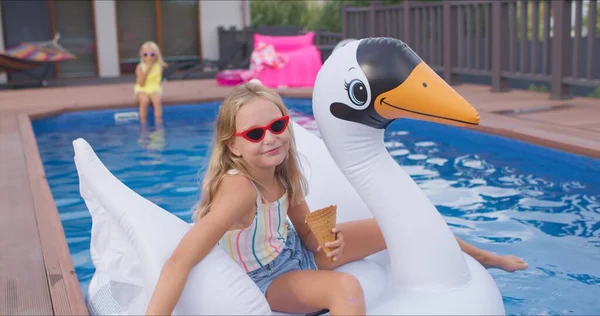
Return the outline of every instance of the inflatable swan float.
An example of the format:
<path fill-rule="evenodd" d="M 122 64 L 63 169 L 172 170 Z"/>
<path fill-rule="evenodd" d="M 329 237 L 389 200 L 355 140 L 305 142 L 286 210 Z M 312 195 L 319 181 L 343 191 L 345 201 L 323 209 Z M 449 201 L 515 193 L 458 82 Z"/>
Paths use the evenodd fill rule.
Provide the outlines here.
<path fill-rule="evenodd" d="M 296 141 L 310 189 L 307 201 L 312 210 L 333 203 L 338 205 L 338 222 L 374 216 L 382 230 L 388 249 L 361 260 L 349 263 L 337 269 L 357 276 L 364 288 L 368 314 L 461 314 L 494 315 L 505 314 L 502 298 L 493 278 L 477 261 L 462 252 L 451 231 L 435 207 L 417 185 L 390 156 L 383 143 L 385 127 L 395 119 L 402 117 L 425 119 L 453 125 L 479 124 L 479 117 L 476 111 L 432 70 L 402 41 L 385 38 L 371 38 L 350 42 L 336 49 L 323 65 L 318 75 L 313 94 L 313 110 L 323 141 L 294 122 Z M 81 194 L 92 216 L 91 256 L 96 270 L 88 288 L 87 304 L 91 314 L 143 314 L 164 264 L 190 225 L 137 194 L 112 175 L 84 139 L 73 141 Z M 265 298 L 248 276 L 220 247 L 215 247 L 191 272 L 174 314 L 282 314 L 271 311 Z"/>

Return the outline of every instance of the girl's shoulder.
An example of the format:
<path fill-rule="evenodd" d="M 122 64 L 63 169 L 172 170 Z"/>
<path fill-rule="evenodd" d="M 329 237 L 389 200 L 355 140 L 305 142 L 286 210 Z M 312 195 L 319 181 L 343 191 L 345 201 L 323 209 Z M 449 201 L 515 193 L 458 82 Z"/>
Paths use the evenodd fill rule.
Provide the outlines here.
<path fill-rule="evenodd" d="M 163 68 L 163 67 L 160 62 L 156 61 L 152 64 L 152 68 L 156 68 L 160 70 L 164 69 Z"/>
<path fill-rule="evenodd" d="M 239 216 L 246 216 L 249 211 L 254 207 L 257 196 L 257 194 L 249 180 L 241 174 L 237 174 L 235 175 L 227 175 L 220 180 L 217 187 L 211 209 L 218 208 L 220 214 L 229 214 L 237 218 Z"/>
<path fill-rule="evenodd" d="M 146 66 L 143 62 L 139 62 L 141 63 L 138 63 L 136 67 L 136 71 L 141 70 L 139 71 L 144 71 L 146 70 Z"/>
<path fill-rule="evenodd" d="M 222 179 L 217 191 L 221 191 L 222 194 L 228 195 L 232 194 L 244 196 L 250 198 L 253 202 L 257 197 L 257 192 L 255 187 L 251 180 L 235 169 L 230 169 L 232 170 L 227 171 L 226 176 Z"/>

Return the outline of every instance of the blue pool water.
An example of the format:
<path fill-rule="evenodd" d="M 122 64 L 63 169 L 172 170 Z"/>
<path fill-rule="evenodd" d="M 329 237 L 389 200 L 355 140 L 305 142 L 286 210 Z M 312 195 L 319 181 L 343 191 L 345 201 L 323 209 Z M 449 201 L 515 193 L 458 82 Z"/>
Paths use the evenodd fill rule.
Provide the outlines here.
<path fill-rule="evenodd" d="M 458 236 L 479 247 L 502 254 L 514 254 L 525 259 L 530 265 L 528 270 L 515 273 L 490 270 L 502 292 L 508 314 L 600 314 L 600 161 L 565 153 L 495 136 L 430 123 L 407 120 L 399 120 L 390 125 L 386 133 L 386 144 L 390 152 L 434 202 Z M 72 113 L 35 121 L 33 125 L 46 174 L 61 217 L 76 271 L 84 294 L 94 270 L 89 253 L 91 218 L 78 190 L 78 179 L 73 159 L 72 141 L 80 136 L 89 142 L 108 169 L 133 190 L 184 220 L 190 221 L 191 207 L 200 196 L 198 185 L 207 156 L 213 122 L 218 109 L 218 102 L 166 107 L 162 129 L 152 125 L 143 131 L 137 121 L 115 121 L 115 113 L 131 112 L 133 109 Z M 295 120 L 303 120 L 312 114 L 310 100 L 286 98 L 286 103 L 295 113 Z"/>

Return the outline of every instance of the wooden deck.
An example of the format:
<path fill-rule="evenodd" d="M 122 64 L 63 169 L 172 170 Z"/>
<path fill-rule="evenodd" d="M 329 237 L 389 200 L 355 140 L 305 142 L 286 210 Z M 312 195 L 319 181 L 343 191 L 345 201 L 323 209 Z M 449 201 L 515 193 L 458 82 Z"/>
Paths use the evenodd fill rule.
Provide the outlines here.
<path fill-rule="evenodd" d="M 25 314 L 41 314 L 80 315 L 87 314 L 58 213 L 45 176 L 30 120 L 63 112 L 107 108 L 134 107 L 131 83 L 106 85 L 5 91 L 0 91 L 0 211 L 0 307 L 0 315 Z M 475 129 L 504 136 L 593 157 L 600 158 L 600 100 L 581 98 L 559 101 L 549 101 L 548 94 L 525 91 L 514 91 L 503 93 L 491 93 L 488 86 L 464 84 L 454 87 L 479 110 L 482 120 L 481 125 Z M 191 81 L 174 81 L 165 83 L 164 104 L 172 104 L 223 99 L 230 89 L 218 86 L 214 80 L 195 80 Z M 283 96 L 294 97 L 310 97 L 312 89 L 288 89 L 280 91 Z"/>

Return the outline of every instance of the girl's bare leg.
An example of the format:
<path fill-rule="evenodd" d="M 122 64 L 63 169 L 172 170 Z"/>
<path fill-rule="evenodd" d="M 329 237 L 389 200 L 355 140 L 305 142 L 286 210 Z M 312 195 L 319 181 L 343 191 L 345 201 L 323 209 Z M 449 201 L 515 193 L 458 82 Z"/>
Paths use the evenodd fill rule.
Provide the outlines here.
<path fill-rule="evenodd" d="M 139 119 L 141 123 L 146 123 L 147 119 L 147 114 L 148 108 L 150 101 L 149 97 L 144 93 L 140 91 L 137 95 L 138 100 L 139 104 Z"/>
<path fill-rule="evenodd" d="M 331 315 L 365 315 L 366 311 L 363 290 L 358 280 L 353 276 L 349 274 L 333 271 L 303 270 L 286 273 L 276 278 L 268 288 L 266 298 L 272 310 L 287 313 L 304 314 L 324 309 L 329 309 Z"/>
<path fill-rule="evenodd" d="M 162 97 L 160 93 L 153 93 L 150 97 L 152 101 L 152 103 L 154 107 L 154 112 L 155 122 L 158 123 L 162 122 L 163 111 L 162 106 Z"/>
<path fill-rule="evenodd" d="M 528 264 L 524 261 L 517 257 L 512 255 L 506 255 L 502 256 L 494 254 L 490 252 L 480 249 L 461 240 L 460 238 L 456 237 L 461 249 L 475 259 L 486 268 L 496 268 L 504 270 L 509 272 L 513 272 L 519 270 L 523 270 L 527 268 Z"/>
<path fill-rule="evenodd" d="M 374 218 L 369 219 L 359 220 L 340 223 L 339 227 L 344 237 L 345 245 L 341 254 L 336 261 L 332 263 L 323 251 L 319 251 L 314 254 L 317 265 L 320 270 L 329 270 L 334 269 L 346 263 L 361 259 L 378 252 L 382 251 L 386 249 L 386 245 L 378 225 Z"/>
<path fill-rule="evenodd" d="M 338 225 L 344 237 L 345 245 L 342 253 L 337 260 L 332 264 L 324 252 L 320 251 L 315 253 L 315 260 L 320 270 L 329 270 L 334 269 L 346 263 L 361 259 L 378 252 L 386 249 L 385 241 L 377 223 L 374 218 L 361 220 L 341 223 Z M 498 268 L 510 272 L 526 269 L 528 264 L 517 257 L 510 255 L 501 256 L 478 248 L 463 241 L 456 237 L 462 251 L 468 254 L 475 259 L 486 268 Z"/>

